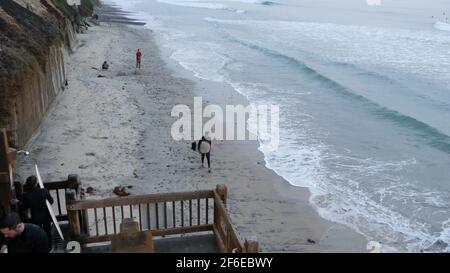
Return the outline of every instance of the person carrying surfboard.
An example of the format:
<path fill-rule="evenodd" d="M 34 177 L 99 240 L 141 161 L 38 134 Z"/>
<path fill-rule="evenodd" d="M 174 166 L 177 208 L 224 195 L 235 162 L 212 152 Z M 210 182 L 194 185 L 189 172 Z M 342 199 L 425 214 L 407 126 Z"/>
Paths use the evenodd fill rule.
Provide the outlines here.
<path fill-rule="evenodd" d="M 205 138 L 207 137 L 203 136 L 201 140 L 198 143 L 198 151 L 200 152 L 202 161 L 202 167 L 204 167 L 204 161 L 205 157 L 207 158 L 208 168 L 208 172 L 211 172 L 210 156 L 211 150 L 211 141 Z"/>
<path fill-rule="evenodd" d="M 46 203 L 47 199 L 52 205 L 54 201 L 48 190 L 37 187 L 37 177 L 33 175 L 27 178 L 26 185 L 30 190 L 30 191 L 23 194 L 20 200 L 14 200 L 25 209 L 30 209 L 31 213 L 31 222 L 36 225 L 44 229 L 48 237 L 49 244 L 51 245 L 52 240 L 51 233 L 51 225 L 52 219 L 47 207 Z"/>

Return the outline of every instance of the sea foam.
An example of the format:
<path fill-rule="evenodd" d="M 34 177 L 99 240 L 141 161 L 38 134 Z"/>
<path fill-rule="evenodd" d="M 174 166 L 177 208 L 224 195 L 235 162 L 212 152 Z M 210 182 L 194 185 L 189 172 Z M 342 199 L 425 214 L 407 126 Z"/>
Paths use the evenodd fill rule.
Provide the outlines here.
<path fill-rule="evenodd" d="M 450 31 L 450 24 L 439 21 L 434 24 L 434 28 L 435 28 L 439 30 L 446 31 Z"/>

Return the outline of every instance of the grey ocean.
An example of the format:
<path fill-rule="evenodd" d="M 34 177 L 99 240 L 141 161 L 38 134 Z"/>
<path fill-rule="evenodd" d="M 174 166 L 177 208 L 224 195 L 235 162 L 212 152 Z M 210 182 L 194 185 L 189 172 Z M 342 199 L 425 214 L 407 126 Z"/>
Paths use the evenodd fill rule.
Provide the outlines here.
<path fill-rule="evenodd" d="M 170 53 L 170 57 L 200 78 L 228 84 L 247 97 L 252 104 L 278 104 L 280 108 L 280 130 L 281 144 L 277 151 L 268 153 L 261 144 L 266 160 L 266 165 L 294 185 L 308 187 L 312 194 L 310 202 L 324 218 L 346 224 L 365 235 L 368 239 L 381 242 L 384 252 L 450 251 L 450 226 L 450 20 L 450 0 L 380 0 L 279 0 L 271 1 L 249 0 L 113 0 L 125 9 L 136 12 L 136 17 L 147 22 L 157 35 L 160 46 Z"/>

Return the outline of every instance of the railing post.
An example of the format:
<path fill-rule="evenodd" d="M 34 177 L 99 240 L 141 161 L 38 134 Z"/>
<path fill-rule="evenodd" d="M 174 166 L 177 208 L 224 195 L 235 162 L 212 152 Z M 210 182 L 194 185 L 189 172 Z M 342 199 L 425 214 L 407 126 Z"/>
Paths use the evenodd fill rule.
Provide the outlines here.
<path fill-rule="evenodd" d="M 0 131 L 0 203 L 5 213 L 9 212 L 11 211 L 10 200 L 12 198 L 10 177 L 9 173 L 10 169 L 12 163 L 10 159 L 10 149 L 8 143 L 6 129 L 1 128 Z"/>
<path fill-rule="evenodd" d="M 66 202 L 67 210 L 69 225 L 70 235 L 72 239 L 76 239 L 80 237 L 81 233 L 80 222 L 78 211 L 74 210 L 71 210 L 70 206 L 76 202 L 76 194 L 74 190 L 70 189 L 66 191 Z"/>
<path fill-rule="evenodd" d="M 225 230 L 226 234 L 225 245 L 226 253 L 231 253 L 232 249 L 232 243 L 231 232 L 227 227 Z"/>
<path fill-rule="evenodd" d="M 85 196 L 82 187 L 82 183 L 79 178 L 80 177 L 76 174 L 70 174 L 69 176 L 68 174 L 68 179 L 69 185 L 75 185 L 74 187 L 76 194 L 76 200 L 84 200 Z M 88 221 L 88 217 L 87 210 L 81 210 L 83 211 L 79 211 L 79 216 L 78 214 L 80 225 L 80 229 L 83 234 L 89 235 Z"/>
<path fill-rule="evenodd" d="M 120 233 L 111 237 L 111 247 L 113 253 L 154 253 L 153 237 L 151 231 L 140 232 L 139 227 L 139 223 L 134 221 L 132 218 L 125 218 L 122 222 L 120 226 Z"/>
<path fill-rule="evenodd" d="M 20 199 L 22 197 L 23 193 L 23 186 L 21 182 L 19 181 L 15 181 L 14 183 L 14 187 L 15 191 L 16 199 Z M 20 216 L 22 220 L 26 221 L 30 220 L 28 218 L 27 211 L 20 206 L 16 205 L 17 211 L 17 212 Z"/>
<path fill-rule="evenodd" d="M 78 177 L 78 175 L 74 174 L 70 174 L 68 177 L 69 186 L 70 185 L 76 185 L 75 187 L 76 193 L 77 195 L 81 194 L 81 186 L 82 186 L 80 181 Z"/>
<path fill-rule="evenodd" d="M 220 184 L 216 186 L 216 190 L 222 201 L 225 207 L 227 207 L 227 192 L 228 194 L 227 186 L 223 184 Z"/>
<path fill-rule="evenodd" d="M 82 232 L 83 233 L 88 236 L 89 236 L 89 223 L 87 210 L 82 210 L 81 213 Z M 81 200 L 83 200 L 85 199 L 84 195 L 82 195 L 81 198 Z"/>
<path fill-rule="evenodd" d="M 259 251 L 259 243 L 256 236 L 251 236 L 253 237 L 246 238 L 244 244 L 244 248 L 246 253 L 258 253 Z"/>
<path fill-rule="evenodd" d="M 214 213 L 213 218 L 214 219 L 213 224 L 218 230 L 219 226 L 219 218 L 217 204 L 215 197 L 214 199 L 214 204 L 213 209 Z"/>

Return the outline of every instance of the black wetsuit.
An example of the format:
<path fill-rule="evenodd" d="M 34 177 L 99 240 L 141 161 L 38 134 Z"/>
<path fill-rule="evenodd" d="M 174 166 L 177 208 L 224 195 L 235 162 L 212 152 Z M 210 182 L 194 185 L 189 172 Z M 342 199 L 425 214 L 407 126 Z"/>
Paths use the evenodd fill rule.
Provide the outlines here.
<path fill-rule="evenodd" d="M 206 155 L 208 166 L 208 168 L 211 168 L 210 161 L 210 152 L 206 153 L 205 155 L 205 153 L 201 153 L 202 163 L 203 165 L 204 163 L 204 159 Z M 210 144 L 211 147 L 211 141 L 207 140 L 203 140 L 203 139 L 198 142 L 198 146 L 197 146 L 200 151 L 200 146 L 203 141 L 204 141 Z"/>
<path fill-rule="evenodd" d="M 46 204 L 47 199 L 52 205 L 54 201 L 47 189 L 35 188 L 29 192 L 25 193 L 20 200 L 24 208 L 27 209 L 29 208 L 31 211 L 31 222 L 36 225 L 43 228 L 47 235 L 50 246 L 51 244 L 51 225 L 52 219 Z"/>
<path fill-rule="evenodd" d="M 5 239 L 3 235 L 4 234 L 0 234 L 0 246 L 6 244 L 8 248 L 8 253 L 49 253 L 51 249 L 50 245 L 49 245 L 47 236 L 43 229 L 34 224 L 30 224 L 26 223 L 24 231 L 16 237 L 12 239 Z"/>
<path fill-rule="evenodd" d="M 0 203 L 0 219 L 1 219 L 6 215 L 6 211 L 3 205 L 3 204 Z"/>

